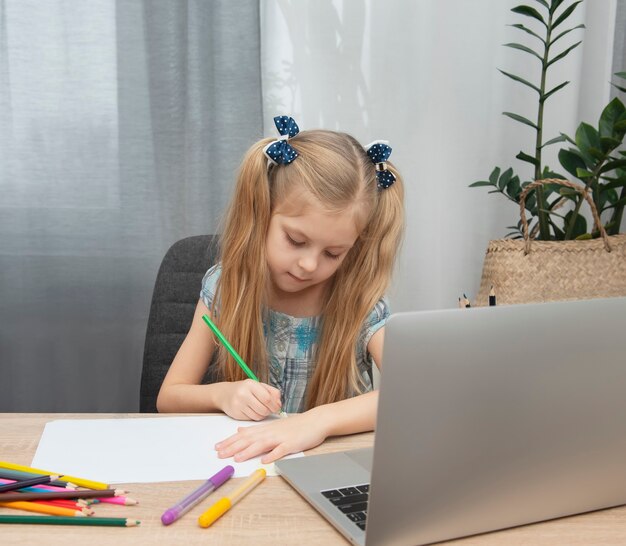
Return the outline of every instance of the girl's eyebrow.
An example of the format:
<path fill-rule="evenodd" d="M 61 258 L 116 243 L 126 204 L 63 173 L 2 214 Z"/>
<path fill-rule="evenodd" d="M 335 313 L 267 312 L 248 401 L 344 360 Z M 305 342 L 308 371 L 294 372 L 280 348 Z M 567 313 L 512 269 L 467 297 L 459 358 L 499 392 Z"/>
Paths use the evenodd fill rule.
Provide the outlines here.
<path fill-rule="evenodd" d="M 296 228 L 292 228 L 286 227 L 285 229 L 289 231 L 289 233 L 303 239 L 307 242 L 312 240 L 305 233 Z M 339 244 L 337 245 L 329 245 L 327 248 L 346 250 L 351 248 L 353 246 L 350 244 Z"/>

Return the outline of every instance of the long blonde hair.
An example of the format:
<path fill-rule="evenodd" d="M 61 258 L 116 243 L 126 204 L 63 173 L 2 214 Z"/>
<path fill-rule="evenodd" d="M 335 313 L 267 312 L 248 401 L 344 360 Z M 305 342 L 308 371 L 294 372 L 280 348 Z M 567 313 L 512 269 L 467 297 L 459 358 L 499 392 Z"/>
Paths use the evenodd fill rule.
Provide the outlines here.
<path fill-rule="evenodd" d="M 301 131 L 288 142 L 300 154 L 291 164 L 268 167 L 263 148 L 275 139 L 262 139 L 249 149 L 241 165 L 233 197 L 226 215 L 220 241 L 222 270 L 211 311 L 223 333 L 261 380 L 268 381 L 268 358 L 263 322 L 266 311 L 269 280 L 266 256 L 266 237 L 273 210 L 296 188 L 305 189 L 326 211 L 342 211 L 356 204 L 363 210 L 360 234 L 331 281 L 328 299 L 324 303 L 322 325 L 318 341 L 315 370 L 307 389 L 307 408 L 340 400 L 364 391 L 356 361 L 357 342 L 364 321 L 388 287 L 404 227 L 403 184 L 401 176 L 390 162 L 387 167 L 396 175 L 396 182 L 387 189 L 378 189 L 375 167 L 360 144 L 351 135 L 323 130 Z M 245 374 L 218 344 L 218 369 L 220 377 L 232 381 L 244 379 Z"/>

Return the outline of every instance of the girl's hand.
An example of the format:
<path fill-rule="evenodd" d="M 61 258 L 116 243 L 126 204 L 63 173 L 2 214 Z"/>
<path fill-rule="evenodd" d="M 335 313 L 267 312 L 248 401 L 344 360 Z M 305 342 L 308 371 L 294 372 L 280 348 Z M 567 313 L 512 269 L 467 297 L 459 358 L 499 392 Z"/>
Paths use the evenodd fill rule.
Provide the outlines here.
<path fill-rule="evenodd" d="M 226 414 L 235 419 L 242 420 L 251 420 L 258 421 L 273 413 L 280 411 L 281 405 L 281 396 L 279 390 L 269 385 L 255 381 L 251 379 L 247 379 L 242 381 L 230 382 L 224 383 L 221 408 Z"/>
<path fill-rule="evenodd" d="M 259 455 L 265 453 L 260 462 L 264 464 L 270 463 L 289 454 L 310 449 L 322 443 L 327 438 L 318 418 L 308 413 L 301 414 L 295 414 L 283 419 L 278 419 L 259 425 L 237 428 L 239 432 L 215 445 L 219 458 L 234 457 L 234 462 L 240 462 Z"/>

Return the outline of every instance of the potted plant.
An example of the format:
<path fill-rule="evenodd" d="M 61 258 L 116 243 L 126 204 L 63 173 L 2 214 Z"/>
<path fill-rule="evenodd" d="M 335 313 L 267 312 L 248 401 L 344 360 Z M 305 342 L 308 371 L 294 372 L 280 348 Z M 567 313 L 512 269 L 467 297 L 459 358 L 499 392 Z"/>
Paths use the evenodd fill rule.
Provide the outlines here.
<path fill-rule="evenodd" d="M 603 110 L 596 127 L 581 121 L 573 138 L 561 133 L 546 140 L 543 130 L 545 110 L 550 99 L 571 82 L 565 81 L 548 89 L 546 83 L 549 70 L 583 42 L 573 38 L 585 25 L 569 26 L 568 20 L 583 0 L 568 2 L 564 0 L 534 0 L 536 6 L 520 5 L 510 10 L 522 17 L 524 22 L 510 25 L 526 36 L 529 43 L 510 42 L 504 45 L 528 55 L 538 68 L 538 80 L 536 84 L 508 71 L 500 70 L 503 75 L 526 87 L 537 98 L 535 116 L 531 119 L 518 113 L 506 112 L 502 113 L 533 132 L 533 148 L 528 151 L 520 151 L 515 157 L 531 166 L 524 181 L 510 168 L 495 167 L 487 179 L 475 182 L 469 187 L 489 187 L 491 193 L 499 193 L 520 207 L 520 220 L 510 230 L 500 248 L 488 247 L 477 304 L 484 304 L 492 284 L 497 284 L 498 277 L 511 280 L 510 292 L 516 284 L 518 293 L 515 297 L 500 293 L 497 300 L 512 303 L 610 295 L 626 295 L 626 235 L 619 235 L 626 198 L 626 152 L 620 149 L 626 134 L 626 108 L 619 98 L 613 98 Z M 529 284 L 537 284 L 541 272 L 545 272 L 555 264 L 557 253 L 568 252 L 571 257 L 586 248 L 600 250 L 619 273 L 616 280 L 612 266 L 598 262 L 598 255 L 588 255 L 588 274 L 598 280 L 598 274 L 609 274 L 618 286 L 607 294 L 601 289 L 590 295 L 583 290 L 573 289 L 566 271 L 573 271 L 572 262 L 567 260 L 542 281 L 547 287 L 532 295 Z M 564 144 L 558 153 L 558 160 L 566 176 L 544 164 L 543 149 L 559 143 Z M 520 271 L 497 271 L 488 259 L 504 249 L 511 252 L 507 257 L 509 264 L 504 266 L 502 253 L 496 260 L 500 269 L 516 264 Z M 587 202 L 594 215 L 593 225 L 589 225 L 581 210 L 582 202 Z M 556 274 L 565 275 L 564 286 L 548 290 Z M 535 248 L 535 256 L 530 256 L 530 240 Z M 626 91 L 626 87 L 613 83 L 620 92 Z M 617 78 L 626 79 L 626 72 L 618 72 Z M 592 241 L 602 234 L 604 241 Z M 511 240 L 525 238 L 525 242 Z M 597 267 L 605 267 L 603 273 Z"/>
<path fill-rule="evenodd" d="M 598 211 L 604 222 L 605 228 L 610 235 L 619 233 L 626 199 L 626 152 L 619 150 L 626 134 L 626 106 L 616 97 L 604 108 L 596 128 L 585 122 L 580 123 L 573 138 L 563 133 L 544 141 L 543 124 L 546 105 L 551 97 L 570 83 L 566 81 L 546 90 L 547 74 L 551 67 L 581 44 L 582 40 L 563 45 L 557 53 L 555 46 L 559 46 L 575 31 L 582 29 L 584 25 L 563 28 L 582 0 L 568 4 L 562 0 L 535 0 L 538 9 L 524 5 L 514 7 L 511 11 L 539 22 L 542 32 L 536 32 L 522 23 L 517 23 L 510 26 L 533 37 L 536 44 L 508 43 L 504 46 L 517 49 L 532 57 L 539 67 L 539 83 L 535 84 L 507 71 L 499 70 L 502 74 L 529 88 L 537 98 L 536 114 L 533 120 L 513 112 L 502 112 L 507 117 L 534 130 L 534 146 L 532 154 L 520 150 L 516 158 L 531 165 L 530 179 L 520 183 L 520 177 L 510 168 L 504 170 L 496 166 L 487 180 L 476 181 L 469 187 L 491 187 L 490 193 L 499 193 L 519 205 L 521 192 L 533 180 L 552 178 L 563 179 L 567 177 L 553 170 L 543 164 L 543 150 L 548 146 L 564 142 L 568 145 L 559 151 L 558 158 L 563 169 L 580 182 L 582 187 L 591 191 Z M 526 201 L 525 208 L 531 217 L 530 228 L 532 236 L 542 240 L 565 240 L 598 237 L 599 231 L 588 228 L 586 218 L 579 213 L 584 198 L 574 190 L 553 183 L 538 188 Z M 506 235 L 516 238 L 522 237 L 520 220 L 516 226 L 508 226 L 512 231 Z M 567 201 L 573 202 L 571 210 L 562 212 Z M 615 76 L 626 79 L 626 72 L 619 72 Z M 626 87 L 613 84 L 621 91 L 626 91 Z"/>

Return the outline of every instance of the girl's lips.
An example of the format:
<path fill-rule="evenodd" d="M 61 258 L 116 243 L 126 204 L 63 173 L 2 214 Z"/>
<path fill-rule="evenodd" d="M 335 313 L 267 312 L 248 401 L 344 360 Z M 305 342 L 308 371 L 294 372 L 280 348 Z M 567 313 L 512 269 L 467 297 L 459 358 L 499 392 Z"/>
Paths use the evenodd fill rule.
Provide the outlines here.
<path fill-rule="evenodd" d="M 288 275 L 295 280 L 299 282 L 305 282 L 308 280 L 306 279 L 302 279 L 288 272 Z"/>

